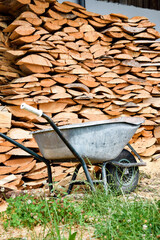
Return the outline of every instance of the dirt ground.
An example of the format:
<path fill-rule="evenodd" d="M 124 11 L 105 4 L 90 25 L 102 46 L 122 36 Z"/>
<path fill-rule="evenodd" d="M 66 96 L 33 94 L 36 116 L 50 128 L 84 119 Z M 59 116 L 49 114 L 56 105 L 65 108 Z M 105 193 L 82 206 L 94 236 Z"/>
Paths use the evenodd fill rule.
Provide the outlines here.
<path fill-rule="evenodd" d="M 11 228 L 6 232 L 3 227 L 1 223 L 0 224 L 0 240 L 43 240 L 46 238 L 44 237 L 47 232 L 40 226 L 35 227 L 34 230 L 27 231 L 29 230 L 27 229 L 23 229 Z M 97 239 L 93 237 L 94 231 L 94 229 L 90 227 L 81 229 L 79 226 L 79 228 L 73 227 L 73 229 L 71 231 L 72 233 L 77 232 L 76 239 L 77 240 L 82 240 L 80 239 L 87 240 L 97 240 Z M 69 230 L 64 232 L 62 229 L 61 234 L 61 238 L 62 236 L 66 237 L 67 240 L 69 235 Z M 80 237 L 83 236 L 83 238 Z"/>
<path fill-rule="evenodd" d="M 138 195 L 143 197 L 146 198 L 160 199 L 160 158 L 155 161 L 149 161 L 147 162 L 147 166 L 143 167 L 140 168 L 140 178 L 138 186 L 136 190 L 136 191 Z"/>
<path fill-rule="evenodd" d="M 140 177 L 138 185 L 135 191 L 129 194 L 133 197 L 137 197 L 137 196 L 141 198 L 154 200 L 159 199 L 160 199 L 160 159 L 158 159 L 158 160 L 150 162 L 151 161 L 147 162 L 147 166 L 145 167 L 141 167 L 140 170 Z M 26 229 L 16 229 L 11 228 L 6 232 L 3 227 L 1 222 L 0 225 L 0 240 L 30 240 L 39 240 L 43 239 L 39 236 L 43 236 L 44 231 L 41 226 L 39 226 L 35 227 L 33 231 L 29 231 Z M 90 228 L 88 229 L 83 229 L 83 240 L 97 240 L 93 237 L 94 229 Z M 82 231 L 82 229 L 78 229 L 78 234 L 77 239 L 82 239 L 80 238 Z M 69 233 L 65 233 L 66 239 Z M 77 231 L 77 229 L 73 229 L 73 232 Z"/>

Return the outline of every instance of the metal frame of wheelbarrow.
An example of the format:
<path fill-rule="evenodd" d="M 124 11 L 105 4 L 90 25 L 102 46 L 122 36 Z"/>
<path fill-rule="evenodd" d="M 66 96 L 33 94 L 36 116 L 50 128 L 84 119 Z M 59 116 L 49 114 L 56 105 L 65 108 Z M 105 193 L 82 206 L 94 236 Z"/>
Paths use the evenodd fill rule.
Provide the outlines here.
<path fill-rule="evenodd" d="M 94 184 L 99 183 L 103 183 L 105 190 L 107 194 L 107 189 L 108 183 L 107 185 L 106 165 L 109 163 L 113 164 L 117 166 L 123 167 L 144 166 L 146 165 L 142 160 L 138 154 L 133 148 L 130 144 L 127 144 L 129 148 L 133 151 L 140 161 L 139 163 L 129 163 L 125 164 L 123 163 L 119 163 L 113 160 L 113 161 L 102 162 L 102 180 L 92 180 L 92 179 L 88 170 L 87 165 L 85 161 L 78 153 L 73 147 L 67 139 L 65 138 L 60 130 L 49 116 L 43 113 L 42 110 L 39 110 L 28 105 L 24 103 L 21 105 L 21 109 L 24 109 L 33 113 L 47 120 L 47 121 L 55 131 L 68 148 L 79 162 L 79 163 L 76 167 L 71 180 L 68 188 L 67 193 L 70 194 L 74 185 L 80 185 L 86 183 L 86 181 L 75 181 L 80 167 L 82 167 L 84 171 L 87 181 L 92 191 L 96 191 L 95 190 Z M 53 192 L 53 185 L 51 168 L 50 161 L 41 156 L 30 149 L 26 147 L 14 140 L 2 133 L 0 133 L 0 137 L 1 137 L 15 145 L 31 155 L 36 159 L 46 164 L 48 173 L 48 178 L 49 188 L 50 192 Z"/>

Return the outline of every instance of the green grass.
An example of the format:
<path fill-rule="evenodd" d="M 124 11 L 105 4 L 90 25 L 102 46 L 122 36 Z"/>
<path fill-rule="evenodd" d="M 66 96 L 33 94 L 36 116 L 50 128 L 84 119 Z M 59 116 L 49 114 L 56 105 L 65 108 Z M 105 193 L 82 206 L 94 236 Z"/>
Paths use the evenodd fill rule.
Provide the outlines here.
<path fill-rule="evenodd" d="M 139 240 L 143 239 L 148 240 L 152 240 L 160 238 L 160 200 L 152 200 L 142 199 L 128 195 L 117 196 L 110 193 L 107 196 L 100 190 L 95 193 L 86 193 L 81 201 L 73 197 L 70 198 L 66 197 L 64 198 L 60 197 L 56 199 L 53 198 L 39 197 L 27 195 L 22 195 L 15 198 L 11 198 L 6 201 L 10 204 L 9 205 L 5 213 L 1 213 L 0 218 L 5 228 L 12 227 L 35 229 L 33 228 L 38 225 L 43 226 L 44 232 L 38 237 L 33 235 L 33 239 L 66 240 L 83 239 L 83 234 L 79 239 L 75 229 L 71 231 L 72 226 L 77 226 L 77 230 L 81 228 L 83 229 L 91 227 L 94 229 L 94 236 L 96 239 L 133 240 Z M 68 233 L 67 238 L 62 234 L 61 228 Z M 47 233 L 44 233 L 47 228 Z"/>
<path fill-rule="evenodd" d="M 92 198 L 91 197 L 87 199 L 87 203 L 88 207 L 86 208 L 87 214 L 91 218 L 95 228 L 95 235 L 102 239 L 112 239 L 116 240 L 120 239 L 127 240 L 155 239 L 160 233 L 160 201 L 153 201 L 138 199 L 133 199 L 130 197 L 121 196 L 117 197 L 118 196 L 109 195 L 106 197 L 103 195 L 99 195 L 98 197 Z M 83 205 L 84 212 L 86 206 L 84 200 Z"/>

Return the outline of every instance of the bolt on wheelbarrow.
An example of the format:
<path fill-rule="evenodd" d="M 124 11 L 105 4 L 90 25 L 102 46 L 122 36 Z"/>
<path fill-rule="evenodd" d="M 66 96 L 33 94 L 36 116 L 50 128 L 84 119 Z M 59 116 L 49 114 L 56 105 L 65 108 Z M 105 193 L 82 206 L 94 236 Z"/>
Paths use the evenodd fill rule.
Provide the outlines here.
<path fill-rule="evenodd" d="M 102 183 L 107 194 L 108 190 L 108 183 L 112 183 L 118 190 L 121 189 L 125 192 L 133 191 L 137 186 L 139 174 L 138 167 L 146 165 L 135 150 L 129 143 L 130 140 L 139 127 L 144 121 L 144 119 L 136 117 L 122 117 L 103 121 L 89 122 L 79 124 L 75 124 L 57 127 L 53 120 L 42 111 L 23 103 L 20 108 L 33 113 L 47 120 L 52 128 L 50 129 L 36 131 L 32 133 L 39 147 L 42 156 L 41 156 L 30 149 L 15 141 L 4 134 L 0 133 L 1 137 L 12 143 L 16 146 L 22 149 L 31 155 L 36 159 L 45 163 L 47 165 L 49 189 L 51 193 L 53 190 L 53 185 L 51 167 L 51 162 L 53 161 L 57 163 L 64 162 L 69 162 L 73 161 L 78 163 L 73 174 L 68 188 L 67 193 L 70 194 L 74 185 L 78 185 L 88 183 L 92 191 L 95 191 L 94 184 Z M 87 165 L 90 164 L 101 166 L 102 172 L 101 171 L 102 177 L 100 180 L 93 180 L 91 177 Z M 76 181 L 76 178 L 81 166 L 83 168 L 87 181 Z M 130 148 L 131 152 L 123 148 L 127 145 Z M 136 161 L 134 154 L 138 158 L 139 162 Z"/>

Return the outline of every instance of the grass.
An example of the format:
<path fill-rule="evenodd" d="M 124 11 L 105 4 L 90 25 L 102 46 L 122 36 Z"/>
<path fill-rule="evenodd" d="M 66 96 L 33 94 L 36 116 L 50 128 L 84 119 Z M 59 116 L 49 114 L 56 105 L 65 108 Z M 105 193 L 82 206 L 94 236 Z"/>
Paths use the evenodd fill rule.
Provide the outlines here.
<path fill-rule="evenodd" d="M 9 204 L 7 210 L 0 215 L 0 219 L 6 231 L 9 227 L 34 229 L 35 226 L 39 225 L 43 226 L 44 231 L 38 236 L 33 234 L 33 239 L 52 240 L 67 240 L 84 239 L 83 234 L 79 235 L 77 233 L 78 229 L 93 228 L 94 230 L 94 239 L 123 240 L 142 240 L 140 239 L 151 240 L 160 239 L 160 200 L 151 200 L 143 199 L 129 195 L 124 195 L 118 196 L 110 192 L 107 196 L 103 191 L 97 190 L 96 193 L 85 193 L 82 200 L 77 200 L 74 196 L 64 198 L 60 196 L 56 199 L 52 198 L 40 197 L 32 196 L 27 194 L 8 199 L 6 200 Z M 76 226 L 77 230 L 73 230 L 71 226 Z"/>

